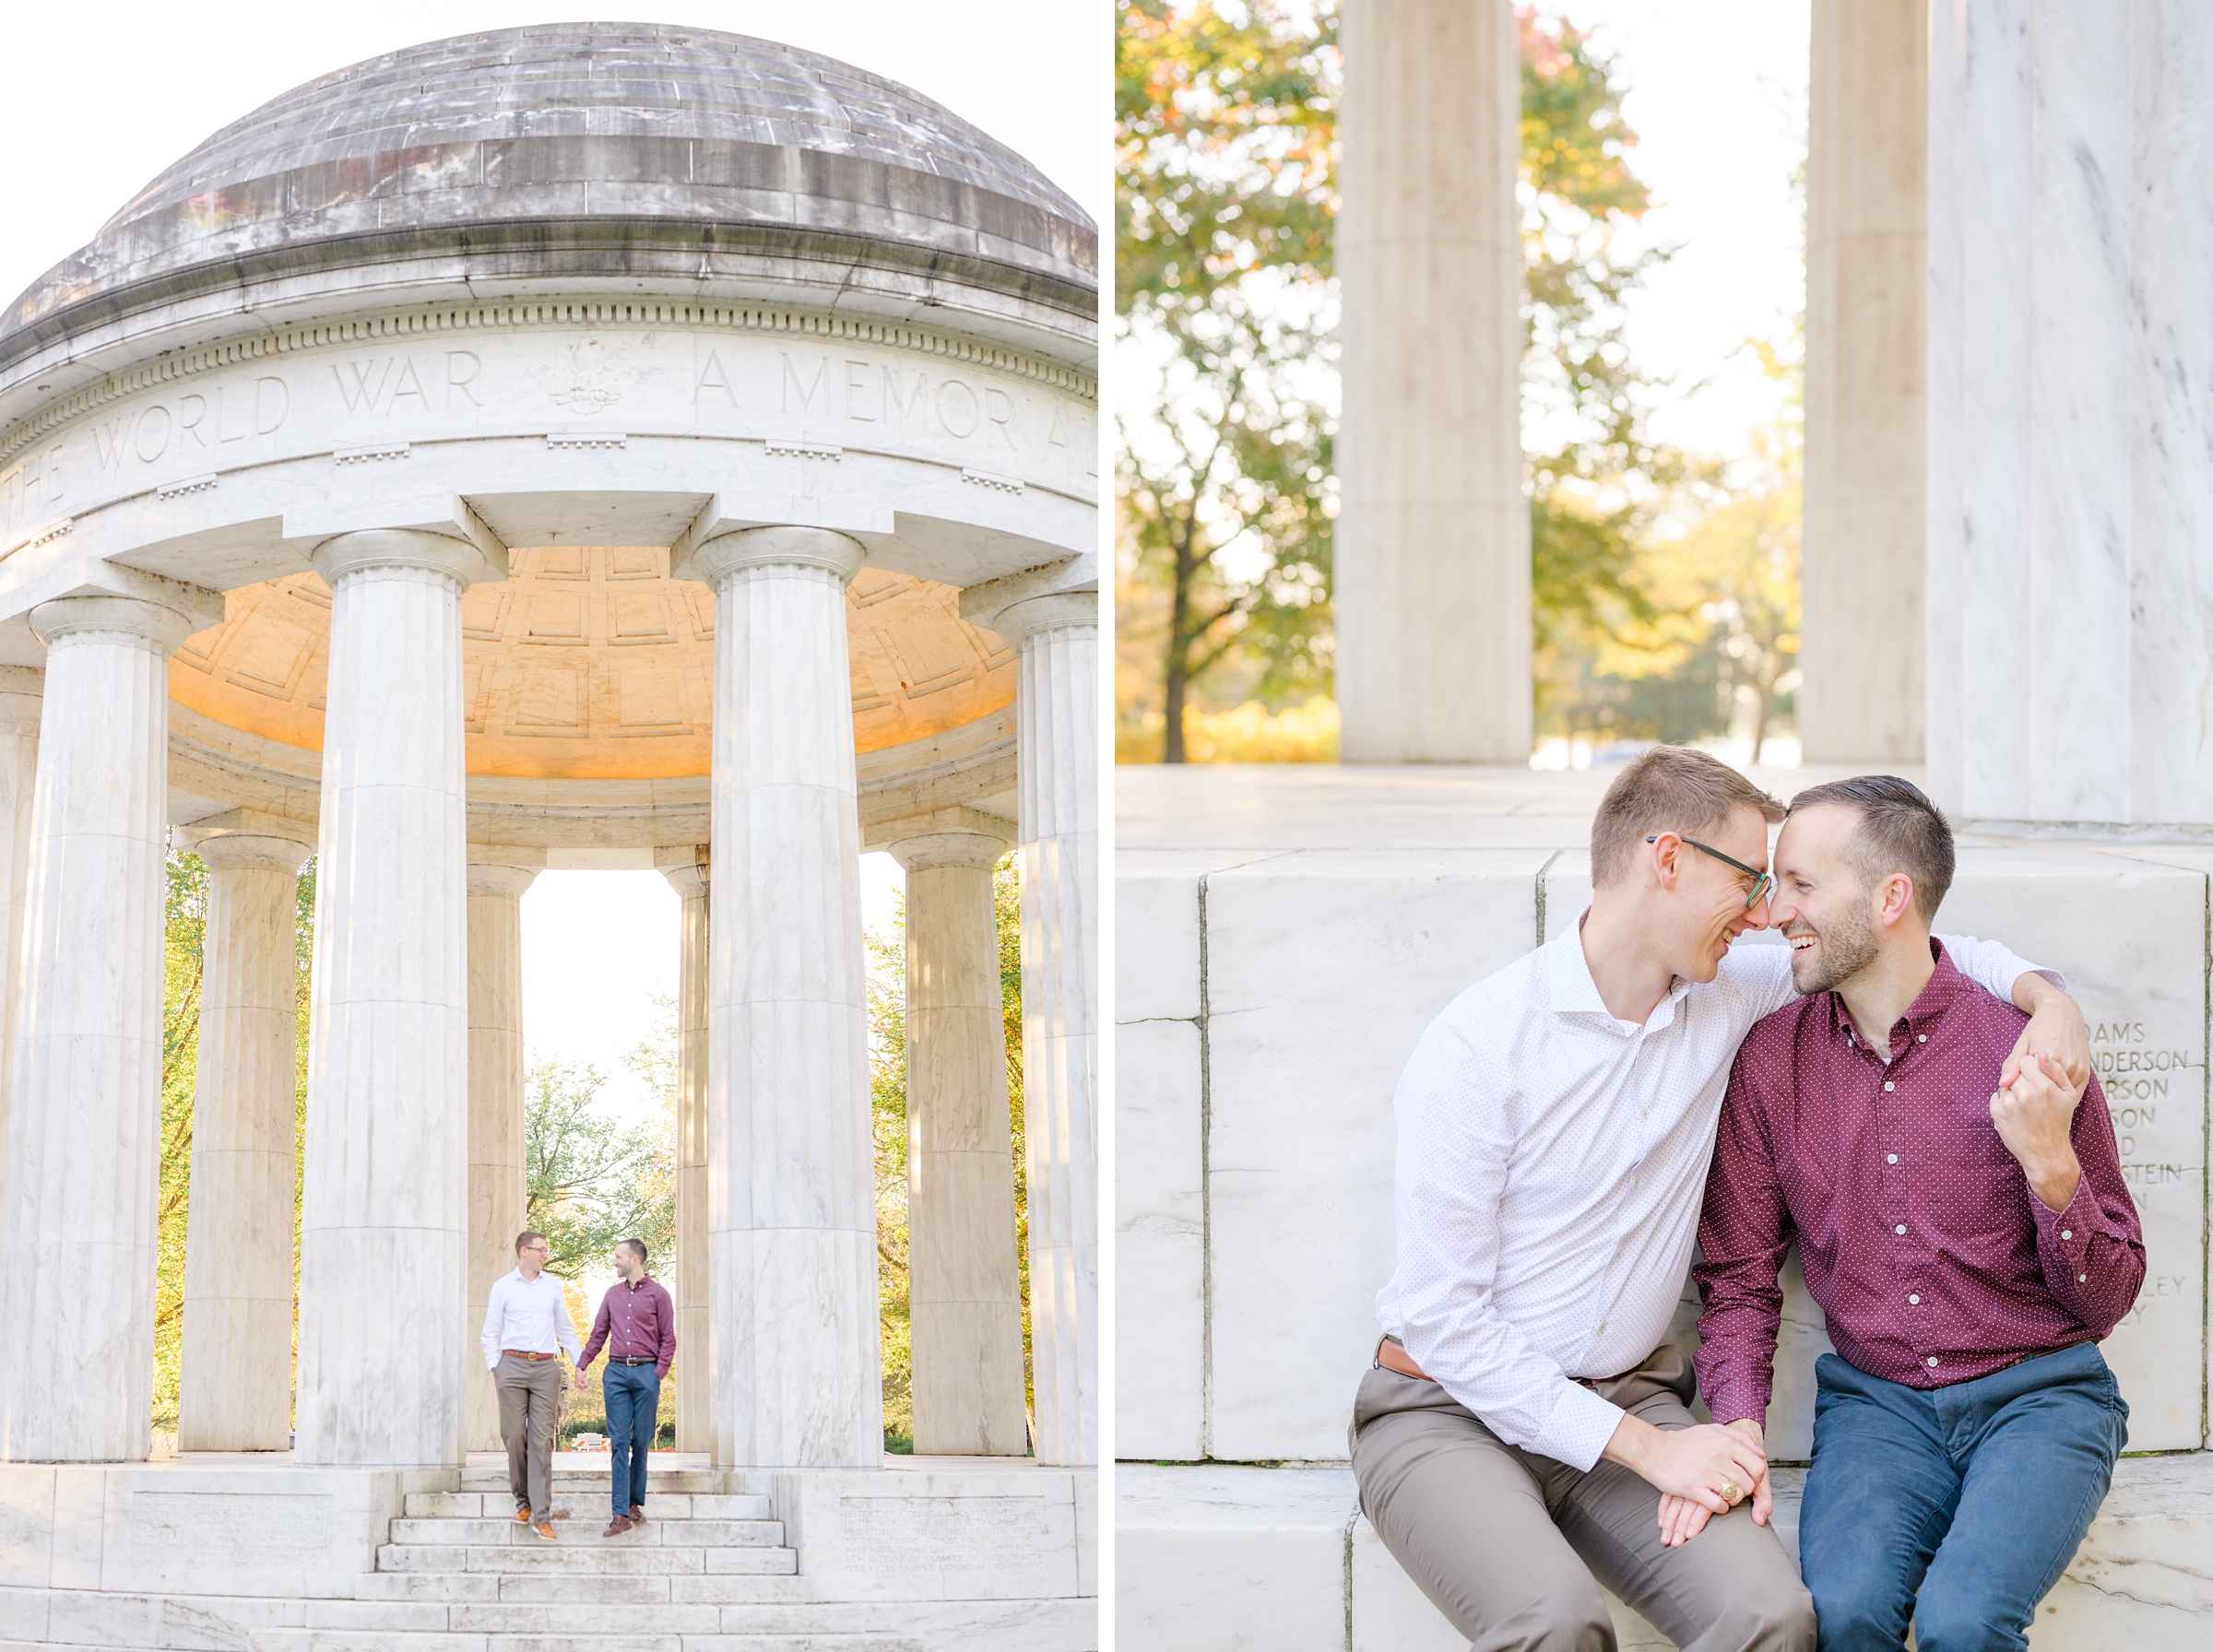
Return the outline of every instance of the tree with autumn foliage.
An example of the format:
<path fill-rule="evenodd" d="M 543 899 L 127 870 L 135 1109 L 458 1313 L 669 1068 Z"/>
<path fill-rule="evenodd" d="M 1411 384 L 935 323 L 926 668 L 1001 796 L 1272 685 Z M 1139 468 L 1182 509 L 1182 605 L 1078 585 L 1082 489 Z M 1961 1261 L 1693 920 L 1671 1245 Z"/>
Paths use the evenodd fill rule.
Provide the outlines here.
<path fill-rule="evenodd" d="M 1332 152 L 1340 77 L 1334 6 L 1296 9 L 1272 0 L 1123 0 L 1118 40 L 1118 298 L 1125 358 L 1155 372 L 1158 394 L 1124 422 L 1118 494 L 1126 644 L 1157 657 L 1163 761 L 1186 759 L 1185 711 L 1197 680 L 1235 660 L 1252 696 L 1270 701 L 1328 681 L 1335 308 L 1331 254 L 1336 200 Z M 1682 478 L 1686 465 L 1645 432 L 1646 384 L 1623 343 L 1621 302 L 1663 253 L 1622 254 L 1616 237 L 1648 207 L 1612 64 L 1568 21 L 1517 8 L 1521 51 L 1521 205 L 1527 275 L 1526 407 L 1549 445 L 1530 456 L 1538 703 L 1573 697 L 1592 641 L 1659 617 L 1634 568 L 1653 501 Z"/>

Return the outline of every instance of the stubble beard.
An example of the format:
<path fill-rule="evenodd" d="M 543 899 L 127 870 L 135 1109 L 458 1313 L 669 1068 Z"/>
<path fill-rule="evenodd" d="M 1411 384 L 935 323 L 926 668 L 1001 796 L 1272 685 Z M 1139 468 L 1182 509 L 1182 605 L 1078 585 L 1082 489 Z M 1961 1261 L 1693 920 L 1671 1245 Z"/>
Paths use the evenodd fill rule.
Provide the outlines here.
<path fill-rule="evenodd" d="M 1816 976 L 1809 982 L 1800 979 L 1795 954 L 1793 958 L 1793 985 L 1803 997 L 1835 989 L 1876 961 L 1881 948 L 1873 924 L 1864 909 L 1851 909 L 1821 928 L 1809 927 L 1819 941 Z"/>

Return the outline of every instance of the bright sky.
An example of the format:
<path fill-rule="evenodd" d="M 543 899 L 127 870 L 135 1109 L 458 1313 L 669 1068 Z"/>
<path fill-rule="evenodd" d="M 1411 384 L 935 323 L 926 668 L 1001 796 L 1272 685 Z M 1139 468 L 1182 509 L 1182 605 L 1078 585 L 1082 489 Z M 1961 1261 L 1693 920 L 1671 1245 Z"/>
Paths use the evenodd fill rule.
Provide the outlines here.
<path fill-rule="evenodd" d="M 211 133 L 290 87 L 365 58 L 426 40 L 527 23 L 621 16 L 631 8 L 574 0 L 383 0 L 372 6 L 271 6 L 265 0 L 199 0 L 191 6 L 118 0 L 89 14 L 64 5 L 9 6 L 0 76 L 0 154 L 12 158 L 0 233 L 0 305 L 90 238 L 117 206 Z M 1104 225 L 1110 162 L 1106 136 L 1108 17 L 1103 0 L 962 0 L 956 14 L 903 0 L 654 0 L 649 19 L 763 36 L 818 51 L 897 80 L 940 101 L 1029 159 Z M 609 1078 L 609 1096 L 628 1103 L 641 1094 L 622 1058 L 653 1028 L 655 994 L 675 994 L 679 901 L 658 872 L 558 871 L 542 874 L 523 901 L 526 1037 L 532 1061 L 550 1056 L 596 1064 Z M 870 928 L 889 930 L 902 873 L 887 855 L 862 857 L 864 919 Z"/>
<path fill-rule="evenodd" d="M 1569 18 L 1612 55 L 1627 91 L 1623 114 L 1640 139 L 1633 162 L 1658 203 L 1642 226 L 1647 242 L 1679 248 L 1628 306 L 1630 348 L 1648 370 L 1676 381 L 1668 401 L 1652 421 L 1656 437 L 1699 452 L 1732 458 L 1750 452 L 1747 433 L 1771 417 L 1776 394 L 1743 345 L 1749 336 L 1781 341 L 1804 301 L 1803 222 L 1792 181 L 1804 158 L 1810 39 L 1810 0 L 1550 0 L 1545 8 Z"/>

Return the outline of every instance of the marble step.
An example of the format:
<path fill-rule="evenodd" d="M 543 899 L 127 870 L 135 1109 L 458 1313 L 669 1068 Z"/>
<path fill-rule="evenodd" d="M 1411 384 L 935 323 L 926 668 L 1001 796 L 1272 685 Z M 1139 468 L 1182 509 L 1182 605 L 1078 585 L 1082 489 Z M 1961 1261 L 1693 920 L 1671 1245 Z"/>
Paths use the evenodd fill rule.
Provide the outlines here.
<path fill-rule="evenodd" d="M 657 1483 L 649 1488 L 647 1507 L 649 1520 L 709 1518 L 737 1520 L 769 1520 L 772 1516 L 770 1499 L 763 1495 L 666 1492 Z M 417 1493 L 407 1494 L 404 1513 L 408 1517 L 488 1517 L 503 1519 L 513 1515 L 514 1503 L 503 1481 L 496 1492 Z M 587 1479 L 579 1486 L 556 1481 L 555 1507 L 569 1509 L 573 1520 L 593 1507 L 606 1513 L 611 1509 L 605 1479 L 594 1483 Z"/>
<path fill-rule="evenodd" d="M 743 1520 L 653 1517 L 611 1539 L 604 1535 L 608 1509 L 596 1512 L 574 1510 L 570 1518 L 552 1522 L 558 1535 L 554 1542 L 643 1546 L 780 1548 L 785 1543 L 783 1523 L 766 1519 Z M 548 1540 L 512 1518 L 404 1517 L 392 1521 L 389 1541 L 396 1545 L 438 1544 L 544 1546 Z"/>
<path fill-rule="evenodd" d="M 663 1493 L 718 1493 L 724 1491 L 726 1477 L 722 1471 L 702 1469 L 657 1470 L 648 1466 L 648 1498 Z M 556 1467 L 551 1475 L 551 1485 L 555 1495 L 587 1488 L 597 1488 L 603 1495 L 608 1492 L 610 1469 L 575 1469 Z M 509 1494 L 510 1480 L 503 1466 L 497 1469 L 470 1467 L 461 1469 L 459 1492 Z"/>
<path fill-rule="evenodd" d="M 651 1634 L 596 1633 L 573 1626 L 566 1634 L 285 1628 L 251 1632 L 244 1642 L 246 1652 L 924 1652 L 922 1640 L 892 1633 Z"/>
<path fill-rule="evenodd" d="M 378 1572 L 644 1574 L 797 1574 L 797 1552 L 787 1548 L 735 1547 L 564 1540 L 533 1540 L 531 1543 L 389 1542 L 377 1549 Z"/>
<path fill-rule="evenodd" d="M 805 1605 L 816 1592 L 816 1584 L 795 1574 L 671 1573 L 589 1574 L 572 1571 L 528 1573 L 466 1572 L 387 1572 L 364 1575 L 356 1581 L 356 1597 L 361 1600 L 462 1603 L 570 1603 L 622 1605 L 664 1602 L 741 1606 Z"/>

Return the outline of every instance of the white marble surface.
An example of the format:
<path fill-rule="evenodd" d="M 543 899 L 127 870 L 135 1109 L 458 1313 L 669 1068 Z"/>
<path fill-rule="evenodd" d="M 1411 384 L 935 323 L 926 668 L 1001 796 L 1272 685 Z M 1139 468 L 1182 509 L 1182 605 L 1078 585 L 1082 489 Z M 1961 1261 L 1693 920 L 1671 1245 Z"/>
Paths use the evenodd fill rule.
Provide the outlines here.
<path fill-rule="evenodd" d="M 1097 1462 L 1099 1354 L 1097 1131 L 1096 1127 L 1099 832 L 1099 655 L 1096 593 L 1069 593 L 1035 597 L 1000 609 L 991 623 L 1018 653 L 1018 771 L 1023 975 L 1023 1053 L 1030 1262 L 1033 1414 L 1035 1455 L 1042 1463 L 1067 1466 Z"/>
<path fill-rule="evenodd" d="M 6 921 L 0 927 L 0 1194 L 5 1191 L 7 1171 L 7 1113 L 12 1076 L 12 1058 L 20 1001 L 18 967 L 30 869 L 38 738 L 44 672 L 29 667 L 0 667 L 0 898 L 6 901 Z"/>
<path fill-rule="evenodd" d="M 467 1004 L 467 1279 L 460 1323 L 461 1450 L 496 1450 L 501 1445 L 496 1389 L 484 1365 L 479 1339 L 492 1284 L 515 1268 L 515 1240 L 527 1221 L 525 1041 L 522 1010 L 520 899 L 538 875 L 526 857 L 492 845 L 471 845 L 466 872 Z"/>
<path fill-rule="evenodd" d="M 1922 761 L 1924 739 L 1926 464 L 1925 401 L 1927 275 L 1926 169 L 1927 0 L 1815 0 L 1806 186 L 1805 426 L 1802 642 L 1796 719 L 1808 759 L 1888 764 Z"/>
<path fill-rule="evenodd" d="M 22 991 L 12 1062 L 6 1185 L 0 1214 L 0 1317 L 12 1330 L 0 1343 L 0 1460 L 90 1461 L 143 1458 L 149 1446 L 162 1037 L 167 655 L 195 625 L 175 609 L 126 599 L 79 596 L 44 605 L 34 617 L 48 648 L 22 940 Z"/>
<path fill-rule="evenodd" d="M 676 1389 L 676 1449 L 711 1452 L 714 1436 L 709 1357 L 707 1083 L 710 882 L 704 853 L 693 851 L 694 858 L 661 867 L 680 900 L 678 1002 L 678 1085 L 675 1290 L 678 1351 L 670 1368 Z"/>
<path fill-rule="evenodd" d="M 314 959 L 308 1116 L 301 1235 L 297 1454 L 303 1464 L 353 1467 L 446 1467 L 459 1462 L 462 1300 L 467 1282 L 468 1152 L 467 920 L 460 593 L 483 564 L 476 547 L 437 536 L 392 532 L 349 535 L 318 547 L 315 561 L 333 590 Z"/>
<path fill-rule="evenodd" d="M 1483 761 L 1526 756 L 1531 740 L 1529 509 L 1523 490 L 1520 411 L 1523 280 L 1516 181 L 1520 158 L 1520 58 L 1513 11 L 1505 0 L 1373 0 L 1346 7 L 1343 22 L 1342 206 L 1335 244 L 1342 286 L 1343 414 L 1336 454 L 1342 491 L 1335 572 L 1336 681 L 1348 761 Z"/>
<path fill-rule="evenodd" d="M 716 590 L 708 1009 L 708 1233 L 716 1463 L 764 1467 L 859 1467 L 879 1461 L 882 1448 L 875 1215 L 867 1077 L 858 821 L 843 587 L 861 563 L 861 547 L 845 536 L 807 528 L 762 528 L 723 536 L 690 552 L 685 576 L 706 579 Z"/>
<path fill-rule="evenodd" d="M 178 1412 L 178 1447 L 184 1451 L 284 1451 L 291 1444 L 297 1056 L 297 876 L 314 846 L 305 828 L 298 840 L 248 831 L 221 832 L 200 839 L 195 851 L 208 867 L 188 1206 Z"/>
<path fill-rule="evenodd" d="M 917 1455 L 1026 1456 L 1028 1443 L 1005 1037 L 992 879 L 1009 840 L 995 832 L 954 828 L 899 839 L 889 850 L 905 869 L 909 1292 L 914 1449 Z"/>
<path fill-rule="evenodd" d="M 2213 369 L 2213 320 L 2201 301 L 2201 277 L 2213 250 L 2213 13 L 2195 6 L 2062 0 L 2032 6 L 1974 0 L 1931 7 L 1929 364 L 1930 771 L 1937 800 L 1967 819 L 2045 825 L 2162 824 L 2204 830 L 2213 812 L 2213 599 L 2197 548 L 2200 525 L 2213 514 L 2213 467 L 2204 461 L 2213 417 L 2197 387 Z"/>

